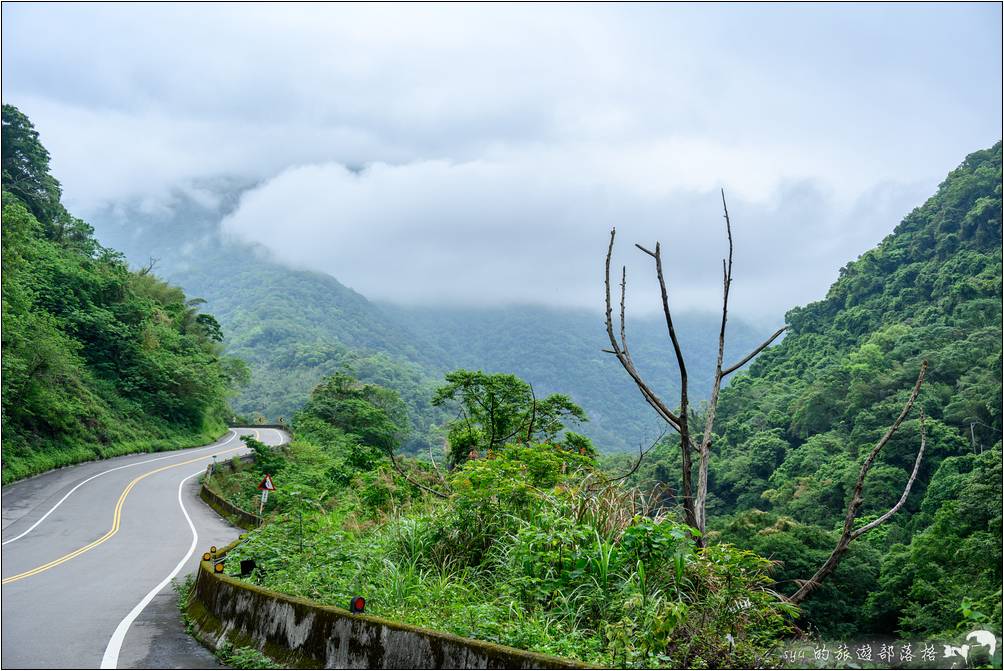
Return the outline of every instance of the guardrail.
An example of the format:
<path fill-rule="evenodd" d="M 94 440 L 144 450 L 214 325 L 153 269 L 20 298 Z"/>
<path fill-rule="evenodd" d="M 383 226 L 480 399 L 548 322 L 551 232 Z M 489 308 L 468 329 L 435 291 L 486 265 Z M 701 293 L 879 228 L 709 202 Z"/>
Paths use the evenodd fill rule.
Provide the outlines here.
<path fill-rule="evenodd" d="M 227 552 L 240 543 L 240 539 L 218 551 L 212 560 L 201 562 L 187 610 L 196 638 L 213 650 L 225 641 L 258 649 L 283 666 L 298 668 L 380 669 L 578 669 L 591 667 L 578 661 L 525 651 L 361 614 L 264 589 L 215 571 L 214 564 L 223 560 Z"/>
<path fill-rule="evenodd" d="M 292 431 L 289 425 L 281 424 L 258 424 L 236 423 L 228 422 L 228 428 L 248 428 L 252 429 L 259 428 L 278 429 L 292 435 Z"/>

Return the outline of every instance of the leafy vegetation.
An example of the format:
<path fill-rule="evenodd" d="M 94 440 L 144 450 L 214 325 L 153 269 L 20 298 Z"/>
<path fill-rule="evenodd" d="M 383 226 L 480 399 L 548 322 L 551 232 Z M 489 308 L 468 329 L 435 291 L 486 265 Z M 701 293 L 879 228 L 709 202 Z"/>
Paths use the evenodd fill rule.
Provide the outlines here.
<path fill-rule="evenodd" d="M 257 463 L 218 477 L 217 488 L 237 506 L 251 507 L 263 471 L 280 486 L 265 510 L 271 521 L 228 557 L 229 572 L 243 556 L 259 561 L 251 581 L 339 606 L 361 593 L 376 614 L 505 644 L 612 666 L 760 666 L 794 622 L 826 637 L 891 636 L 946 637 L 978 627 L 1001 631 L 1002 480 L 1001 145 L 973 154 L 877 247 L 845 267 L 824 300 L 789 312 L 790 333 L 723 389 L 714 428 L 705 548 L 677 518 L 678 450 L 669 436 L 632 472 L 627 454 L 601 457 L 593 442 L 608 451 L 626 448 L 658 426 L 630 382 L 598 349 L 604 341 L 596 315 L 525 308 L 419 311 L 374 305 L 330 277 L 288 269 L 217 235 L 218 216 L 193 217 L 192 232 L 211 231 L 194 250 L 173 250 L 168 271 L 210 299 L 220 321 L 147 269 L 130 272 L 123 256 L 98 244 L 89 225 L 67 213 L 36 132 L 15 107 L 3 106 L 3 476 L 6 481 L 74 461 L 204 441 L 223 430 L 228 394 L 250 376 L 246 366 L 222 350 L 248 359 L 254 377 L 236 406 L 241 413 L 293 417 L 297 440 L 281 452 L 249 439 Z M 918 403 L 926 415 L 927 448 L 918 479 L 902 511 L 855 544 L 836 571 L 797 612 L 780 597 L 820 565 L 834 545 L 863 458 L 903 405 L 922 359 L 931 366 Z M 888 511 L 901 494 L 918 448 L 920 427 L 911 419 L 882 451 L 865 484 L 862 524 Z M 641 321 L 634 347 L 653 385 L 674 389 L 658 321 Z M 681 326 L 696 385 L 711 376 L 713 353 L 690 349 L 685 318 Z M 225 663 L 263 665 L 251 650 L 227 650 Z M 692 334 L 714 331 L 715 320 L 694 317 Z M 752 333 L 739 328 L 735 351 L 750 349 Z M 432 455 L 429 461 L 391 459 L 401 451 Z M 130 244 L 146 253 L 151 239 L 137 236 Z"/>
<path fill-rule="evenodd" d="M 217 648 L 215 653 L 220 662 L 230 668 L 239 669 L 279 669 L 283 667 L 276 663 L 263 653 L 252 647 L 234 645 L 228 641 L 224 641 Z"/>
<path fill-rule="evenodd" d="M 29 120 L 13 106 L 3 105 L 2 381 L 3 482 L 66 464 L 128 452 L 172 448 L 208 442 L 224 432 L 228 393 L 248 375 L 242 362 L 222 356 L 221 327 L 211 315 L 199 312 L 200 303 L 147 272 L 130 272 L 121 254 L 101 246 L 94 238 L 90 226 L 69 214 L 60 202 L 60 185 L 49 172 L 48 156 Z"/>
<path fill-rule="evenodd" d="M 514 377 L 462 371 L 449 374 L 436 399 L 454 399 L 474 416 L 475 453 L 443 475 L 431 464 L 407 461 L 407 480 L 392 467 L 386 455 L 388 435 L 400 442 L 405 424 L 391 393 L 338 376 L 319 385 L 295 420 L 296 438 L 287 454 L 263 454 L 253 467 L 225 478 L 236 503 L 250 498 L 264 468 L 271 468 L 278 489 L 268 500 L 270 520 L 227 556 L 227 572 L 238 573 L 241 558 L 255 558 L 257 567 L 249 580 L 269 588 L 344 607 L 353 595 L 366 595 L 368 612 L 458 634 L 607 666 L 763 666 L 778 637 L 788 632 L 791 609 L 772 591 L 771 562 L 728 545 L 697 549 L 691 530 L 675 522 L 639 493 L 606 481 L 591 454 L 566 447 L 550 440 L 564 432 L 567 417 L 585 418 L 567 396 L 538 400 L 540 424 L 530 430 L 527 415 L 533 408 L 526 383 Z M 428 496 L 411 481 L 450 490 L 447 500 Z M 508 441 L 490 438 L 492 427 Z"/>
<path fill-rule="evenodd" d="M 787 313 L 791 331 L 780 345 L 766 350 L 745 374 L 738 374 L 721 396 L 710 480 L 709 516 L 715 536 L 780 562 L 779 582 L 806 579 L 833 547 L 863 457 L 893 421 L 905 401 L 923 358 L 931 365 L 919 402 L 927 416 L 927 448 L 917 481 L 903 510 L 875 531 L 855 543 L 839 571 L 804 604 L 805 618 L 823 634 L 843 637 L 868 633 L 934 636 L 955 633 L 964 601 L 999 631 L 1001 620 L 1001 316 L 1001 144 L 973 154 L 942 183 L 936 195 L 911 213 L 879 246 L 846 266 L 824 300 Z M 920 442 L 918 420 L 910 420 L 886 447 L 865 483 L 862 524 L 889 510 L 902 493 Z M 679 484 L 677 448 L 667 442 L 639 470 L 634 482 Z"/>
<path fill-rule="evenodd" d="M 461 464 L 468 459 L 492 455 L 493 451 L 505 447 L 509 442 L 521 440 L 555 444 L 565 429 L 565 422 L 572 421 L 578 423 L 587 421 L 586 413 L 565 394 L 552 394 L 540 400 L 536 399 L 531 385 L 513 375 L 505 374 L 487 374 L 481 371 L 469 371 L 461 369 L 446 374 L 446 384 L 436 390 L 432 405 L 439 406 L 451 403 L 459 407 L 458 416 L 447 424 L 446 444 L 448 448 L 447 460 L 451 467 Z M 596 451 L 587 437 L 568 432 L 564 437 L 564 443 L 580 453 L 595 456 Z"/>

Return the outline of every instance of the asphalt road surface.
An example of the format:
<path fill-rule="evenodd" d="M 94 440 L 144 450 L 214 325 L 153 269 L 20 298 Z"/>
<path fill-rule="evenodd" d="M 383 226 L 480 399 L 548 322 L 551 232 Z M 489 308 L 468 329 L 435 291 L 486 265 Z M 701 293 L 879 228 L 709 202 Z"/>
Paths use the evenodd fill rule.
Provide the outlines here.
<path fill-rule="evenodd" d="M 0 607 L 0 664 L 4 668 L 219 668 L 213 656 L 184 632 L 171 577 L 180 582 L 196 570 L 202 554 L 212 545 L 223 546 L 241 533 L 198 499 L 199 477 L 214 458 L 225 460 L 247 451 L 239 436 L 255 435 L 272 446 L 287 441 L 287 436 L 276 429 L 234 429 L 210 446 L 169 452 L 130 455 L 56 470 L 3 487 Z"/>

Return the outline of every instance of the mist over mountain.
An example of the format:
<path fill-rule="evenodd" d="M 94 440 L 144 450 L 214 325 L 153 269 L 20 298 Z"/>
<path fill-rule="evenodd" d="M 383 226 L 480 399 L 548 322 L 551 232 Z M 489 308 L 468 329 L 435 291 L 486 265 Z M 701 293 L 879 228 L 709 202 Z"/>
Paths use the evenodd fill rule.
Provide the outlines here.
<path fill-rule="evenodd" d="M 999 487 L 1000 378 L 1000 144 L 969 156 L 922 207 L 915 208 L 879 246 L 847 264 L 823 300 L 787 312 L 793 330 L 780 345 L 769 349 L 722 394 L 717 460 L 712 470 L 712 508 L 722 520 L 713 533 L 783 561 L 782 577 L 793 580 L 824 558 L 861 456 L 897 413 L 922 357 L 931 360 L 931 371 L 923 400 L 931 442 L 905 515 L 854 549 L 831 583 L 805 606 L 808 619 L 830 635 L 856 635 L 864 630 L 936 633 L 951 623 L 956 605 L 967 596 L 967 583 L 938 573 L 939 597 L 916 592 L 938 561 L 988 591 L 999 585 L 999 544 L 989 546 L 990 561 L 978 553 L 964 559 L 953 548 L 984 541 L 1000 522 L 981 508 L 982 496 L 999 501 Z M 573 429 L 590 436 L 604 452 L 630 452 L 659 436 L 659 422 L 615 359 L 601 350 L 608 345 L 601 311 L 532 305 L 411 305 L 369 300 L 328 274 L 296 269 L 275 260 L 268 249 L 228 236 L 219 226 L 245 185 L 232 186 L 233 192 L 221 197 L 179 192 L 168 206 L 119 208 L 94 219 L 100 239 L 126 251 L 136 264 L 158 256 L 157 270 L 191 294 L 204 297 L 225 328 L 227 351 L 250 362 L 254 378 L 234 404 L 239 412 L 291 416 L 323 376 L 341 370 L 399 391 L 411 412 L 410 452 L 438 448 L 446 415 L 429 403 L 445 372 L 459 367 L 515 374 L 531 383 L 537 396 L 566 392 L 584 408 L 591 421 Z M 661 314 L 634 308 L 629 292 L 628 335 L 641 374 L 670 399 L 679 391 L 676 367 Z M 690 311 L 675 315 L 698 408 L 711 378 L 720 314 Z M 876 515 L 896 501 L 916 450 L 918 427 L 914 419 L 875 466 L 880 474 L 866 488 L 866 511 Z M 635 475 L 637 483 L 678 485 L 675 479 L 676 444 L 667 438 Z M 737 358 L 761 341 L 773 326 L 731 317 L 726 359 Z M 965 522 L 949 534 L 947 525 L 958 518 Z M 983 597 L 984 609 L 999 618 L 990 601 Z M 933 546 L 941 559 L 926 557 Z M 906 600 L 899 589 L 919 595 Z"/>
<path fill-rule="evenodd" d="M 497 372 L 511 372 L 532 383 L 539 394 L 568 393 L 585 409 L 591 420 L 580 428 L 604 449 L 637 449 L 640 442 L 647 446 L 661 433 L 661 425 L 617 360 L 601 350 L 609 347 L 602 314 L 598 311 L 547 308 L 539 306 L 513 306 L 494 308 L 409 307 L 381 304 L 398 322 L 445 351 L 449 367 L 462 367 Z M 679 375 L 662 314 L 634 318 L 628 314 L 628 335 L 639 370 L 669 397 L 679 393 Z M 698 402 L 706 398 L 713 376 L 721 314 L 685 312 L 673 317 L 688 361 L 692 392 Z M 762 330 L 740 320 L 730 319 L 726 357 L 734 360 L 763 340 Z"/>
<path fill-rule="evenodd" d="M 3 22 L 2 436 L 4 600 L 2 667 L 96 665 L 104 667 L 185 666 L 255 668 L 410 660 L 417 666 L 520 664 L 596 668 L 923 667 L 1001 668 L 1003 495 L 1001 3 L 626 3 L 620 4 L 2 3 Z M 233 622 L 248 593 L 318 611 L 364 600 L 367 614 L 453 643 L 418 652 L 406 641 L 331 636 L 329 617 L 284 628 L 282 609 L 265 607 L 254 622 Z M 162 449 L 178 453 L 105 465 L 78 462 Z M 124 547 L 137 548 L 112 590 L 103 588 Z M 184 629 L 216 652 L 197 665 Z M 239 539 L 221 520 L 254 522 Z"/>
<path fill-rule="evenodd" d="M 219 223 L 235 207 L 248 184 L 237 179 L 220 179 L 173 193 L 167 199 L 118 205 L 100 210 L 92 217 L 99 240 L 122 251 L 135 267 L 153 264 L 156 271 L 194 296 L 202 297 L 223 326 L 227 352 L 250 363 L 253 378 L 232 403 L 237 413 L 290 418 L 322 377 L 345 368 L 367 381 L 392 387 L 403 395 L 412 413 L 411 450 L 425 449 L 435 439 L 430 426 L 441 423 L 442 413 L 430 405 L 432 392 L 446 371 L 460 367 L 514 373 L 530 381 L 541 394 L 567 392 L 584 407 L 591 420 L 579 428 L 604 450 L 632 450 L 657 438 L 661 429 L 614 358 L 600 351 L 607 346 L 598 294 L 596 310 L 524 305 L 457 307 L 444 303 L 418 307 L 371 301 L 341 282 L 353 280 L 295 268 L 275 260 L 269 249 L 226 235 Z M 671 395 L 679 385 L 662 314 L 651 313 L 651 306 L 638 305 L 641 316 L 628 315 L 630 333 L 641 369 Z M 677 318 L 679 332 L 693 361 L 692 384 L 697 399 L 704 398 L 711 379 L 719 317 L 713 313 L 683 312 Z M 769 331 L 735 317 L 730 319 L 729 355 L 742 355 Z"/>

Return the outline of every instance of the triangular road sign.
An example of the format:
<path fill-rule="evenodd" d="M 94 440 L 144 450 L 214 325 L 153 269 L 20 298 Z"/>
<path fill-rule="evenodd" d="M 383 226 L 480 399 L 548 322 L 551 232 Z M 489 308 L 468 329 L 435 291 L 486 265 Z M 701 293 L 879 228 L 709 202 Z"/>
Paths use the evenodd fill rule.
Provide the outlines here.
<path fill-rule="evenodd" d="M 262 481 L 259 483 L 258 488 L 259 490 L 270 491 L 275 491 L 276 489 L 272 481 L 270 474 L 266 474 Z"/>

